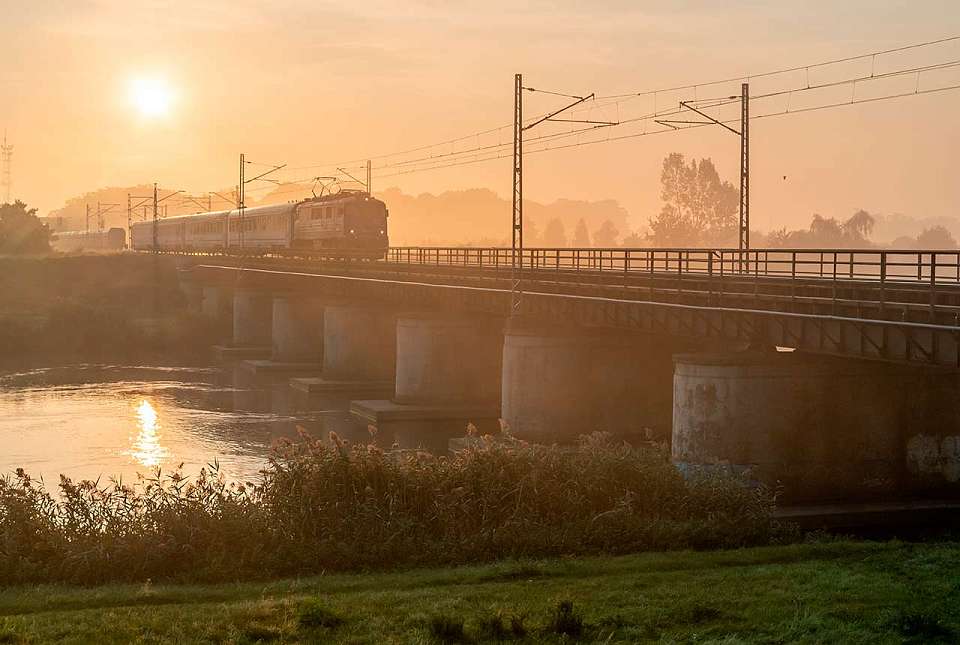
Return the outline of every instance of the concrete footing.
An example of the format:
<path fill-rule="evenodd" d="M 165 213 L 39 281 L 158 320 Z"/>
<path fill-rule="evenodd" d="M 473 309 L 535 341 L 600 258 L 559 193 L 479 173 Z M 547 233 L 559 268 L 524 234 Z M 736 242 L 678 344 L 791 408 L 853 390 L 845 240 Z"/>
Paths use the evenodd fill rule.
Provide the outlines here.
<path fill-rule="evenodd" d="M 393 380 L 376 381 L 360 380 L 333 380 L 320 377 L 298 377 L 290 379 L 290 386 L 295 389 L 308 394 L 324 394 L 341 393 L 353 396 L 373 398 L 379 396 L 388 397 L 392 395 L 394 387 Z"/>
<path fill-rule="evenodd" d="M 493 434 L 499 432 L 499 409 L 495 406 L 460 405 L 452 406 L 421 404 L 401 404 L 388 400 L 351 400 L 350 411 L 354 417 L 375 429 L 382 444 L 396 443 L 404 448 L 421 448 L 439 453 L 448 452 L 450 439 L 465 436 L 469 425 L 473 425 L 481 434 Z"/>
<path fill-rule="evenodd" d="M 244 360 L 242 367 L 251 372 L 258 374 L 277 374 L 277 375 L 301 373 L 319 373 L 322 369 L 322 363 L 288 362 L 277 361 L 272 359 L 252 359 Z M 265 348 L 258 348 L 264 351 Z"/>
<path fill-rule="evenodd" d="M 211 347 L 215 360 L 232 361 L 265 360 L 270 356 L 271 350 L 270 346 L 245 346 L 223 345 L 216 345 Z"/>
<path fill-rule="evenodd" d="M 533 441 L 568 443 L 585 434 L 601 430 L 632 442 L 669 439 L 671 424 L 672 354 L 684 347 L 679 341 L 660 337 L 622 334 L 594 328 L 567 328 L 540 324 L 522 319 L 512 319 L 507 328 L 503 352 L 502 411 L 504 420 L 515 436 Z"/>

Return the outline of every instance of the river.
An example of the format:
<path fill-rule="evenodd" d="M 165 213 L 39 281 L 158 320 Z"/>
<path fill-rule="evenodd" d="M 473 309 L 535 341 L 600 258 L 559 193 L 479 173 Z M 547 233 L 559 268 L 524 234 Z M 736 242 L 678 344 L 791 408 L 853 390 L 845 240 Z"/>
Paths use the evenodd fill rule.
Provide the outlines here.
<path fill-rule="evenodd" d="M 188 477 L 214 461 L 229 480 L 253 481 L 264 466 L 274 441 L 297 437 L 301 429 L 315 436 L 324 436 L 331 428 L 346 437 L 360 438 L 366 430 L 348 418 L 346 400 L 310 397 L 288 387 L 286 378 L 255 377 L 238 367 L 78 365 L 0 373 L 0 473 L 7 474 L 21 467 L 35 478 L 43 477 L 49 488 L 64 474 L 75 480 L 121 478 L 126 482 L 161 469 L 164 473 L 180 467 Z"/>

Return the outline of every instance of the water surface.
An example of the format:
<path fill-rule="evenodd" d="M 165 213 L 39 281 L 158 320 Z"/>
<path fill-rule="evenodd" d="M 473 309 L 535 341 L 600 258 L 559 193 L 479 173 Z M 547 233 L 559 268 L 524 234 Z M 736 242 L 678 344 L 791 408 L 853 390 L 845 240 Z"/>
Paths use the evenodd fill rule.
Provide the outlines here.
<path fill-rule="evenodd" d="M 147 367 L 84 365 L 0 373 L 0 473 L 8 473 L 19 467 L 53 485 L 62 473 L 75 479 L 120 478 L 127 482 L 160 468 L 165 472 L 183 465 L 183 473 L 191 476 L 215 460 L 229 479 L 251 480 L 265 464 L 272 444 L 280 438 L 297 438 L 299 428 L 318 436 L 332 428 L 345 435 L 360 431 L 345 412 L 347 401 L 313 400 L 288 387 L 287 377 L 257 378 L 238 367 Z"/>

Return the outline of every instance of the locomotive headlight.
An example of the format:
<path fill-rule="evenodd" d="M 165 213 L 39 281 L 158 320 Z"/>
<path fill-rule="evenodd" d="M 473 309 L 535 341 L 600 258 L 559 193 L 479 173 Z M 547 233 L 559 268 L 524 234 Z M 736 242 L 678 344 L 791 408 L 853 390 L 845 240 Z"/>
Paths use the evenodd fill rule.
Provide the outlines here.
<path fill-rule="evenodd" d="M 380 231 L 380 235 L 384 235 L 385 233 L 385 232 L 382 228 Z"/>
<path fill-rule="evenodd" d="M 350 235 L 355 234 L 355 230 L 354 229 L 350 229 Z"/>

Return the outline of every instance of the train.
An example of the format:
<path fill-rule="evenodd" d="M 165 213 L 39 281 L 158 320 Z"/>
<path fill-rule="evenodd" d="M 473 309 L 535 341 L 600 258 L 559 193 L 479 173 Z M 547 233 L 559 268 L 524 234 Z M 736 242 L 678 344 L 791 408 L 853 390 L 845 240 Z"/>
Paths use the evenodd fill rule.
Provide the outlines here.
<path fill-rule="evenodd" d="M 51 234 L 50 245 L 53 250 L 63 252 L 98 251 L 102 252 L 121 251 L 126 247 L 126 233 L 123 228 L 114 227 L 106 230 L 94 231 L 71 231 L 55 232 Z"/>
<path fill-rule="evenodd" d="M 255 252 L 321 251 L 326 255 L 356 257 L 368 259 L 384 259 L 388 248 L 387 222 L 389 214 L 384 202 L 362 191 L 345 190 L 338 193 L 284 204 L 245 208 L 242 213 L 236 209 L 170 217 L 156 221 L 156 231 L 152 220 L 136 222 L 131 225 L 131 248 L 137 251 L 214 252 L 234 251 Z"/>

